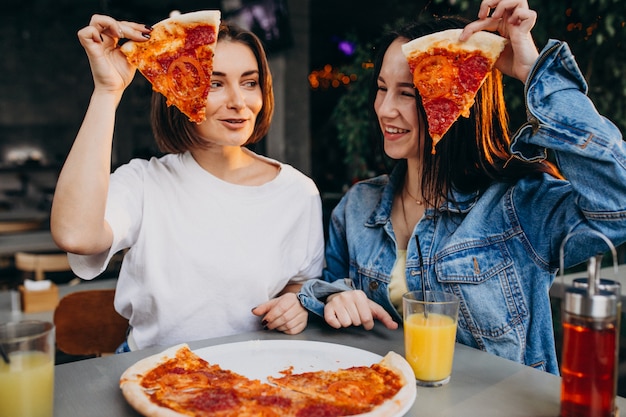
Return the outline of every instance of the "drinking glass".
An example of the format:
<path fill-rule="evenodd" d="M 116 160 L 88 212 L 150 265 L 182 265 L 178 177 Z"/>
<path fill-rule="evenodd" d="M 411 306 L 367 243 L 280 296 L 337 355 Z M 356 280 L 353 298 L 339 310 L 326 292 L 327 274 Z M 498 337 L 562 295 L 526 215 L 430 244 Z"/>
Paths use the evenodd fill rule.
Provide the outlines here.
<path fill-rule="evenodd" d="M 53 417 L 54 385 L 55 331 L 53 323 L 42 321 L 22 321 L 0 324 L 0 416 L 23 417 Z"/>
<path fill-rule="evenodd" d="M 431 387 L 441 386 L 449 382 L 452 369 L 459 305 L 459 298 L 452 294 L 434 291 L 412 291 L 403 295 L 404 336 L 405 340 L 405 356 L 414 371 L 417 385 Z"/>

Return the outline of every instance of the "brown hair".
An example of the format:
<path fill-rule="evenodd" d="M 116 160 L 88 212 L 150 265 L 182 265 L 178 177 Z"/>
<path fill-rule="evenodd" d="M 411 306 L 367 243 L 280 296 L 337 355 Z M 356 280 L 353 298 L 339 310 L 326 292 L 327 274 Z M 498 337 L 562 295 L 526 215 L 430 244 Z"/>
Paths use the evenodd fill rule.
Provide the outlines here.
<path fill-rule="evenodd" d="M 503 181 L 514 180 L 531 175 L 547 173 L 558 178 L 562 178 L 557 168 L 550 161 L 528 162 L 513 157 L 510 151 L 511 140 L 508 125 L 508 114 L 505 106 L 501 71 L 493 69 L 478 92 L 468 118 L 460 117 L 437 146 L 435 155 L 431 154 L 432 142 L 430 135 L 425 135 L 422 170 L 421 174 L 423 195 L 436 201 L 429 201 L 435 206 L 451 197 L 449 191 L 453 189 L 466 193 L 484 190 L 495 180 Z M 380 72 L 384 55 L 390 44 L 397 38 L 412 39 L 443 30 L 464 27 L 469 21 L 455 17 L 443 17 L 427 22 L 409 24 L 396 31 L 389 33 L 382 41 L 375 60 L 370 89 L 370 108 L 372 125 L 376 133 L 375 137 L 377 148 L 381 147 L 381 132 L 373 106 L 377 88 L 377 79 Z M 421 120 L 426 120 L 420 96 L 416 92 L 416 107 Z"/>
<path fill-rule="evenodd" d="M 151 117 L 152 130 L 159 150 L 166 153 L 182 153 L 196 147 L 203 147 L 207 145 L 204 140 L 198 133 L 194 124 L 181 112 L 174 106 L 167 106 L 165 97 L 161 93 L 153 92 L 152 98 Z M 231 24 L 222 23 L 219 28 L 218 41 L 238 42 L 248 46 L 255 55 L 259 68 L 259 81 L 263 99 L 263 106 L 257 117 L 253 133 L 245 144 L 246 145 L 258 142 L 268 133 L 274 109 L 274 98 L 272 80 L 267 57 L 261 42 L 255 34 Z"/>

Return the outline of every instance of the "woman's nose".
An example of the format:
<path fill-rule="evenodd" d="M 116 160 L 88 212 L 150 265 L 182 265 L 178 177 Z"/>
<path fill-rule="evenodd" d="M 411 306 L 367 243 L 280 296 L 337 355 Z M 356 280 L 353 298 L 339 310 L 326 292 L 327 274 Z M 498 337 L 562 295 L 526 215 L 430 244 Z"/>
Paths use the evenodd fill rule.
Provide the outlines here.
<path fill-rule="evenodd" d="M 228 108 L 232 108 L 239 109 L 245 107 L 245 100 L 243 95 L 239 88 L 230 88 L 229 90 L 227 106 Z"/>
<path fill-rule="evenodd" d="M 388 94 L 381 101 L 377 111 L 378 116 L 384 116 L 391 117 L 396 116 L 399 114 L 397 106 L 393 96 Z"/>

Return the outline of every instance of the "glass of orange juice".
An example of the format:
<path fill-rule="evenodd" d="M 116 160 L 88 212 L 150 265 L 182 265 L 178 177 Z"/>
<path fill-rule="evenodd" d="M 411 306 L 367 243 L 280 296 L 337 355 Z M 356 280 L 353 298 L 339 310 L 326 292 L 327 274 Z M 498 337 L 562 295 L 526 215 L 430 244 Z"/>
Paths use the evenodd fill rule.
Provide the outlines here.
<path fill-rule="evenodd" d="M 449 382 L 452 370 L 459 305 L 459 298 L 452 294 L 434 291 L 412 291 L 403 295 L 403 312 L 404 324 L 405 356 L 414 371 L 417 385 L 431 387 L 441 386 Z"/>
<path fill-rule="evenodd" d="M 0 416 L 23 417 L 52 417 L 53 413 L 54 391 L 53 393 L 54 381 L 55 332 L 53 323 L 42 321 L 23 321 L 0 324 L 0 347 L 2 351 L 0 357 Z"/>

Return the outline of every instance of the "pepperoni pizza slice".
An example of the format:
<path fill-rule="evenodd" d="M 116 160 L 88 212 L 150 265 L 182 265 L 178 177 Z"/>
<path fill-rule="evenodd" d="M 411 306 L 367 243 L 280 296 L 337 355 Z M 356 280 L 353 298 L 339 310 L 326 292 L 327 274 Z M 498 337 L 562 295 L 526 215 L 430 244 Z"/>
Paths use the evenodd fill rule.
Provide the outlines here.
<path fill-rule="evenodd" d="M 463 29 L 450 29 L 415 39 L 402 45 L 402 50 L 409 64 L 413 77 L 413 82 L 421 97 L 427 120 L 429 133 L 433 142 L 432 153 L 434 154 L 436 145 L 460 116 L 468 117 L 476 95 L 501 53 L 507 41 L 501 36 L 484 31 L 473 34 L 468 40 L 462 42 L 458 40 Z"/>
<path fill-rule="evenodd" d="M 150 39 L 144 42 L 128 41 L 121 46 L 121 50 L 126 56 L 128 61 L 135 66 L 151 84 L 154 91 L 161 93 L 167 100 L 167 106 L 174 105 L 193 122 L 199 123 L 205 120 L 206 101 L 210 88 L 210 82 L 213 66 L 213 57 L 218 35 L 221 15 L 218 10 L 205 10 L 176 15 L 155 24 L 150 34 Z"/>

